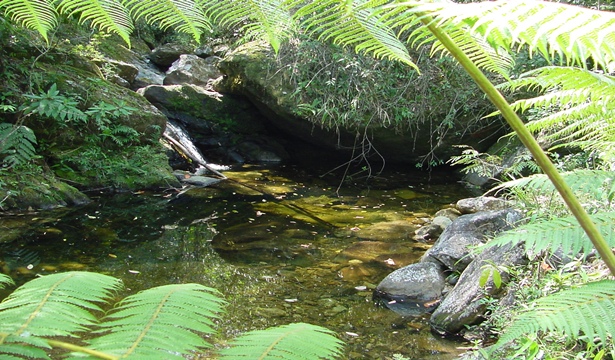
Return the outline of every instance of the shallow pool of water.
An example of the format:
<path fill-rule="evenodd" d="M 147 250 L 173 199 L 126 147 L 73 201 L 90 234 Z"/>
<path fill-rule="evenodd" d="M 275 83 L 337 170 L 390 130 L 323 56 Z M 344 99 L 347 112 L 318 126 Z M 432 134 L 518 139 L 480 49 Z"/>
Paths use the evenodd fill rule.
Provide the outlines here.
<path fill-rule="evenodd" d="M 371 300 L 371 290 L 382 278 L 395 269 L 418 260 L 429 245 L 412 241 L 413 231 L 438 210 L 468 195 L 460 185 L 450 182 L 446 175 L 410 174 L 392 171 L 367 183 L 356 181 L 338 189 L 337 179 L 317 177 L 292 166 L 275 168 L 247 167 L 225 173 L 230 179 L 208 188 L 196 188 L 180 192 L 119 194 L 112 196 L 93 196 L 92 205 L 46 212 L 0 217 L 0 224 L 5 230 L 0 245 L 4 270 L 21 283 L 38 274 L 75 270 L 97 271 L 121 278 L 130 292 L 163 284 L 197 282 L 220 290 L 228 302 L 227 313 L 218 324 L 220 332 L 219 343 L 243 331 L 294 322 L 307 322 L 328 327 L 346 342 L 347 359 L 393 359 L 393 354 L 401 354 L 411 359 L 446 359 L 456 357 L 462 344 L 432 336 L 425 318 L 404 318 L 386 309 L 375 307 Z M 38 262 L 30 269 L 10 255 L 22 250 L 38 254 Z"/>

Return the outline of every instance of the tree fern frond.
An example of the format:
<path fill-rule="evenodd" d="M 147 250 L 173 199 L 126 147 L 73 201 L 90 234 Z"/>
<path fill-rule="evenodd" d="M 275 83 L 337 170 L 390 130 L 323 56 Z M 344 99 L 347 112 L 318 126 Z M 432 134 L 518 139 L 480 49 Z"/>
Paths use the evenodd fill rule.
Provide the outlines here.
<path fill-rule="evenodd" d="M 449 53 L 435 38 L 429 29 L 421 23 L 420 19 L 425 13 L 438 16 L 437 10 L 440 9 L 441 3 L 423 4 L 419 5 L 403 2 L 384 5 L 375 12 L 390 27 L 399 31 L 401 38 L 407 38 L 407 42 L 416 47 L 431 44 L 431 51 L 432 55 L 440 53 L 441 55 Z M 508 79 L 510 70 L 514 67 L 514 61 L 509 52 L 502 48 L 494 47 L 482 38 L 470 32 L 467 25 L 436 19 L 438 26 L 444 29 L 448 35 L 456 44 L 478 67 L 487 71 L 497 73 Z"/>
<path fill-rule="evenodd" d="M 129 34 L 133 31 L 134 27 L 132 20 L 129 15 L 127 9 L 117 0 L 60 0 L 58 8 L 58 12 L 71 16 L 80 12 L 80 22 L 83 23 L 90 21 L 93 27 L 97 27 L 104 31 L 115 33 L 119 35 L 127 44 L 130 44 Z"/>
<path fill-rule="evenodd" d="M 3 274 L 0 274 L 0 289 L 4 289 L 6 286 L 7 285 L 15 285 L 15 284 L 11 277 L 7 275 Z"/>
<path fill-rule="evenodd" d="M 542 331 L 552 331 L 564 334 L 572 338 L 577 338 L 581 332 L 590 339 L 599 339 L 604 343 L 610 343 L 615 332 L 615 280 L 604 280 L 599 282 L 588 283 L 580 287 L 564 290 L 549 296 L 538 299 L 531 306 L 515 319 L 498 341 L 490 350 L 494 350 L 526 334 Z"/>
<path fill-rule="evenodd" d="M 596 200 L 608 200 L 604 198 L 613 192 L 615 172 L 611 171 L 591 170 L 576 170 L 571 172 L 566 172 L 561 174 L 564 180 L 576 194 L 584 194 Z M 557 191 L 547 176 L 543 174 L 536 174 L 530 176 L 502 183 L 490 191 L 496 192 L 505 189 L 517 188 L 526 191 L 530 191 L 540 193 L 546 195 L 553 194 Z"/>
<path fill-rule="evenodd" d="M 222 359 L 261 359 L 297 360 L 330 359 L 335 358 L 341 355 L 342 343 L 331 330 L 318 326 L 304 323 L 296 323 L 267 329 L 248 332 L 233 340 L 230 347 L 221 351 Z"/>
<path fill-rule="evenodd" d="M 578 222 L 574 217 L 567 217 L 529 223 L 501 233 L 495 238 L 480 248 L 497 246 L 501 246 L 509 243 L 516 244 L 524 242 L 526 253 L 531 256 L 538 254 L 545 250 L 552 254 L 560 250 L 564 251 L 565 255 L 575 255 L 579 253 L 588 254 L 594 249 L 593 245 Z M 615 233 L 613 227 L 615 220 L 615 212 L 604 212 L 590 215 L 590 217 L 604 238 L 611 247 L 615 247 Z"/>
<path fill-rule="evenodd" d="M 574 64 L 585 68 L 588 59 L 592 59 L 595 65 L 608 69 L 615 60 L 615 48 L 611 45 L 615 40 L 615 13 L 595 10 L 578 6 L 546 1 L 524 0 L 509 1 L 504 0 L 464 4 L 456 4 L 451 2 L 437 3 L 431 12 L 441 21 L 449 21 L 468 24 L 472 31 L 483 36 L 496 48 L 511 49 L 515 47 L 527 46 L 531 54 L 539 53 L 549 60 L 560 56 L 567 65 Z"/>
<path fill-rule="evenodd" d="M 101 311 L 96 303 L 106 302 L 112 292 L 118 289 L 121 285 L 120 281 L 112 277 L 100 274 L 83 272 L 69 272 L 44 276 L 28 282 L 17 289 L 0 304 L 0 322 L 3 332 L 23 337 L 32 336 L 71 336 L 97 322 L 96 318 L 87 310 Z"/>
<path fill-rule="evenodd" d="M 0 9 L 3 9 L 7 17 L 25 27 L 39 32 L 45 41 L 49 42 L 48 35 L 49 30 L 55 28 L 57 24 L 57 13 L 52 3 L 48 0 L 0 0 Z"/>
<path fill-rule="evenodd" d="M 312 33 L 317 34 L 320 39 L 330 40 L 334 43 L 354 47 L 356 51 L 370 53 L 379 58 L 385 58 L 400 61 L 418 70 L 417 66 L 412 60 L 405 45 L 395 34 L 392 28 L 383 22 L 373 7 L 373 3 L 366 0 L 349 1 L 328 0 L 312 2 L 304 5 L 301 1 L 290 2 L 295 5 L 302 5 L 293 16 L 300 22 Z"/>
<path fill-rule="evenodd" d="M 25 342 L 23 336 L 9 335 L 3 338 L 3 334 L 0 333 L 0 352 L 2 360 L 17 359 L 21 360 L 26 359 L 50 359 L 45 350 L 51 348 L 44 339 L 36 339 L 36 342 L 28 341 L 36 338 L 31 337 L 27 338 Z"/>
<path fill-rule="evenodd" d="M 200 5 L 204 8 L 205 13 L 214 21 L 225 27 L 236 27 L 242 29 L 248 38 L 253 39 L 261 37 L 265 34 L 267 40 L 276 53 L 283 39 L 289 37 L 292 32 L 292 18 L 286 5 L 280 0 L 261 0 L 243 1 L 225 0 L 221 1 L 215 0 L 198 0 Z"/>
<path fill-rule="evenodd" d="M 152 0 L 148 1 L 134 0 L 122 0 L 123 5 L 130 10 L 131 15 L 137 20 L 143 17 L 149 24 L 156 23 L 163 29 L 173 28 L 178 31 L 187 33 L 192 35 L 195 41 L 199 42 L 201 35 L 204 31 L 212 31 L 212 26 L 202 9 L 194 0 Z"/>
<path fill-rule="evenodd" d="M 197 284 L 174 284 L 148 289 L 126 298 L 121 302 L 119 307 L 103 319 L 97 332 L 103 335 L 88 341 L 92 349 L 120 356 L 133 356 L 138 358 L 161 359 L 182 358 L 191 351 L 210 346 L 199 333 L 209 334 L 215 332 L 211 327 L 213 319 L 217 318 L 222 311 L 223 301 L 216 290 Z"/>

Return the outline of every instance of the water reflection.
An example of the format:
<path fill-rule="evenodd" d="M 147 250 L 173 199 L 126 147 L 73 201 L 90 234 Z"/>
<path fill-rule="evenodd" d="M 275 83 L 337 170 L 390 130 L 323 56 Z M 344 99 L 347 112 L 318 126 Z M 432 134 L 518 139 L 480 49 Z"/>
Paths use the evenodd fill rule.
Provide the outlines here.
<path fill-rule="evenodd" d="M 20 228 L 17 233 L 6 231 L 0 247 L 4 254 L 22 249 L 39 254 L 39 263 L 31 268 L 15 261 L 4 261 L 3 268 L 19 281 L 23 282 L 35 275 L 71 270 L 89 270 L 109 274 L 123 279 L 129 292 L 163 284 L 195 282 L 219 289 L 228 301 L 227 314 L 218 324 L 221 332 L 220 342 L 242 331 L 300 321 L 323 325 L 337 332 L 347 343 L 348 359 L 391 359 L 398 352 L 412 359 L 443 359 L 455 357 L 457 344 L 434 338 L 429 332 L 425 318 L 401 318 L 392 311 L 374 307 L 371 301 L 371 289 L 390 271 L 417 260 L 428 246 L 411 240 L 414 230 L 432 213 L 464 196 L 463 190 L 455 185 L 428 183 L 416 178 L 411 182 L 404 174 L 392 174 L 368 190 L 359 187 L 342 189 L 339 196 L 334 195 L 336 186 L 292 168 L 271 169 L 249 168 L 225 174 L 232 179 L 210 188 L 191 189 L 180 196 L 164 194 L 127 194 L 98 198 L 95 203 L 83 207 L 0 219 L 6 229 Z"/>

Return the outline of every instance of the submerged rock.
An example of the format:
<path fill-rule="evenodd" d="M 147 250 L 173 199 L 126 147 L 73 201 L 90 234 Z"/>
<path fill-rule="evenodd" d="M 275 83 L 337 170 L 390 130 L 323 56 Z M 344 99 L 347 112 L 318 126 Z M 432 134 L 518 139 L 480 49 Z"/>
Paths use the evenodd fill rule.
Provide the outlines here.
<path fill-rule="evenodd" d="M 388 308 L 403 315 L 418 315 L 432 311 L 436 308 L 439 303 L 446 284 L 444 275 L 441 269 L 436 263 L 424 262 L 409 265 L 393 272 L 383 279 L 373 292 L 373 299 L 379 302 Z"/>

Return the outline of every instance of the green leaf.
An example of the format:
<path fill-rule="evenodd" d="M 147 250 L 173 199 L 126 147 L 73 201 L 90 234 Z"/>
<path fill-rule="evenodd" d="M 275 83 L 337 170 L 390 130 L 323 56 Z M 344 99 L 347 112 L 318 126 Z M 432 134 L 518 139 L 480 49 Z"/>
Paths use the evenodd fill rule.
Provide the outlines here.
<path fill-rule="evenodd" d="M 500 233 L 497 237 L 479 248 L 498 246 L 502 246 L 510 243 L 515 244 L 523 242 L 525 246 L 526 253 L 532 257 L 546 250 L 551 254 L 561 250 L 567 255 L 574 255 L 580 252 L 584 254 L 589 254 L 594 248 L 591 242 L 577 221 L 574 217 L 568 217 L 534 222 Z M 589 215 L 607 242 L 611 247 L 615 247 L 615 233 L 612 225 L 615 221 L 615 212 L 605 212 L 591 215 Z"/>
<path fill-rule="evenodd" d="M 5 14 L 14 21 L 25 27 L 39 32 L 45 41 L 49 42 L 48 36 L 48 32 L 57 26 L 57 13 L 51 2 L 47 0 L 0 0 L 0 9 L 3 9 Z"/>
<path fill-rule="evenodd" d="M 615 319 L 613 315 L 615 311 L 615 280 L 605 280 L 586 284 L 577 288 L 567 289 L 546 297 L 541 298 L 532 303 L 529 308 L 516 317 L 499 340 L 490 350 L 495 350 L 510 342 L 527 334 L 536 333 L 540 331 L 553 331 L 575 339 L 582 333 L 590 339 L 600 339 L 604 344 L 610 343 L 615 332 Z"/>
<path fill-rule="evenodd" d="M 0 304 L 0 322 L 3 332 L 23 337 L 34 336 L 76 336 L 77 332 L 85 331 L 98 320 L 87 310 L 101 311 L 97 303 L 106 302 L 111 296 L 113 292 L 121 287 L 121 282 L 113 277 L 100 274 L 84 272 L 68 272 L 39 277 L 19 287 Z"/>
<path fill-rule="evenodd" d="M 15 285 L 15 284 L 11 277 L 7 275 L 3 274 L 0 274 L 0 289 L 4 289 L 6 285 Z M 0 125 L 2 125 L 1 123 Z"/>
<path fill-rule="evenodd" d="M 212 26 L 199 3 L 192 0 L 151 0 L 147 1 L 137 0 L 122 0 L 123 5 L 130 10 L 131 15 L 137 20 L 143 18 L 148 24 L 158 24 L 163 29 L 167 29 L 171 28 L 177 31 L 184 32 L 192 35 L 196 42 L 200 42 L 200 38 L 204 30 L 208 32 L 212 31 Z"/>
<path fill-rule="evenodd" d="M 130 45 L 130 41 L 129 34 L 133 31 L 134 26 L 126 8 L 119 0 L 60 0 L 58 11 L 69 16 L 76 14 L 80 14 L 80 23 L 91 22 L 91 27 L 96 27 L 104 31 L 118 34 L 126 43 Z"/>
<path fill-rule="evenodd" d="M 122 300 L 118 307 L 104 318 L 97 333 L 102 333 L 102 335 L 88 341 L 92 349 L 123 357 L 127 356 L 151 359 L 182 359 L 193 351 L 210 346 L 202 335 L 214 333 L 212 319 L 216 319 L 222 311 L 223 301 L 216 290 L 197 284 L 178 284 L 157 287 L 143 291 Z"/>
<path fill-rule="evenodd" d="M 320 39 L 333 41 L 333 43 L 348 46 L 353 46 L 357 52 L 364 52 L 372 54 L 376 57 L 400 61 L 412 67 L 418 71 L 418 67 L 412 60 L 405 45 L 396 35 L 393 28 L 379 17 L 374 7 L 374 3 L 367 0 L 349 1 L 326 0 L 310 2 L 306 4 L 301 1 L 290 1 L 288 6 L 301 6 L 294 14 L 295 19 L 300 22 L 312 33 L 317 35 Z"/>
<path fill-rule="evenodd" d="M 303 323 L 296 323 L 280 326 L 263 330 L 257 330 L 246 333 L 231 342 L 231 347 L 221 351 L 222 359 L 276 359 L 280 360 L 287 359 L 303 360 L 328 359 L 340 357 L 342 349 L 342 342 L 329 330 L 319 326 Z"/>
<path fill-rule="evenodd" d="M 253 1 L 213 0 L 198 0 L 199 4 L 203 7 L 205 12 L 213 21 L 223 27 L 236 28 L 242 31 L 248 39 L 256 39 L 263 38 L 270 44 L 277 54 L 281 43 L 293 33 L 293 27 L 292 18 L 289 11 L 289 7 L 281 0 L 259 0 Z"/>

